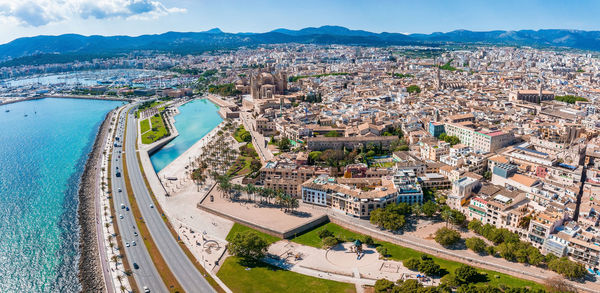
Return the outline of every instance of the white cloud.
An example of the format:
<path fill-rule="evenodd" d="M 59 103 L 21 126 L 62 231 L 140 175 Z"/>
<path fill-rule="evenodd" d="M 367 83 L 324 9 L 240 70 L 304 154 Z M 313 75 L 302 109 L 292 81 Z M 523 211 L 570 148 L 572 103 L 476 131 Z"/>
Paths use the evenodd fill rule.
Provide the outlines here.
<path fill-rule="evenodd" d="M 159 1 L 155 0 L 27 0 L 23 1 L 7 0 L 0 0 L 0 21 L 3 23 L 11 23 L 23 26 L 31 26 L 36 27 L 43 26 L 47 24 L 75 18 L 88 19 L 92 18 L 99 19 L 121 18 L 130 19 L 139 19 L 156 18 L 165 15 L 175 13 L 182 13 L 187 10 L 175 7 L 168 8 Z"/>

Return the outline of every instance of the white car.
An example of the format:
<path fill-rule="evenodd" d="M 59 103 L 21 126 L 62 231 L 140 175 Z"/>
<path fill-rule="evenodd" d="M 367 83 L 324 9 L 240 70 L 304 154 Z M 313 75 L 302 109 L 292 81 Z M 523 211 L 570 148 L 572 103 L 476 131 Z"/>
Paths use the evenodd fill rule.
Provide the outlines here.
<path fill-rule="evenodd" d="M 123 219 L 124 218 L 122 214 L 120 214 L 119 217 L 121 219 Z"/>
<path fill-rule="evenodd" d="M 125 246 L 127 247 L 131 247 L 130 246 L 129 242 L 126 242 Z"/>
<path fill-rule="evenodd" d="M 154 208 L 153 204 L 150 204 L 149 206 L 150 208 Z"/>
<path fill-rule="evenodd" d="M 146 286 L 144 286 L 143 289 L 145 293 L 149 293 L 150 291 L 150 289 Z"/>
<path fill-rule="evenodd" d="M 134 241 L 132 241 L 131 245 L 134 246 L 136 246 L 136 242 Z"/>

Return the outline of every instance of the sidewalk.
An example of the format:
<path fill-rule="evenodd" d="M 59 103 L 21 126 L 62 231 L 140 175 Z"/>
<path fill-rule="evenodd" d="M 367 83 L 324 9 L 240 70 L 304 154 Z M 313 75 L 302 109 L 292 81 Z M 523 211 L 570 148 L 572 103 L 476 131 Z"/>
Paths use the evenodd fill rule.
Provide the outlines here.
<path fill-rule="evenodd" d="M 103 273 L 110 275 L 110 284 L 107 284 L 108 292 L 121 292 L 120 286 L 122 285 L 127 292 L 132 292 L 132 287 L 125 274 L 123 263 L 118 261 L 111 266 L 110 261 L 115 257 L 119 260 L 120 252 L 115 248 L 111 248 L 110 243 L 114 240 L 116 240 L 114 228 L 108 196 L 110 196 L 108 186 L 108 181 L 109 157 L 112 153 L 112 139 L 117 127 L 117 119 L 125 106 L 122 106 L 110 119 L 111 123 L 110 128 L 104 143 L 103 149 L 104 151 L 101 157 L 101 169 L 100 173 L 101 179 L 105 187 L 105 191 L 100 191 L 100 196 L 97 200 L 96 208 L 98 216 L 101 214 L 100 207 L 107 215 L 99 217 L 98 223 L 101 232 L 99 244 L 103 246 L 101 250 L 101 256 Z M 112 247 L 118 247 L 117 243 Z M 115 121 L 111 121 L 114 116 Z"/>
<path fill-rule="evenodd" d="M 174 171 L 173 177 L 177 177 L 182 186 L 179 190 L 174 191 L 183 193 L 175 195 L 173 191 L 167 192 L 153 166 L 148 153 L 155 145 L 142 145 L 140 139 L 138 139 L 137 146 L 143 173 L 146 177 L 151 190 L 164 212 L 168 220 L 174 227 L 178 235 L 195 257 L 209 273 L 214 280 L 227 292 L 232 292 L 213 272 L 214 261 L 220 259 L 224 251 L 225 243 L 221 240 L 225 238 L 233 223 L 229 221 L 201 211 L 195 207 L 200 198 L 200 192 L 195 192 L 197 187 L 185 174 L 188 158 L 192 156 L 211 140 L 225 123 L 221 123 L 176 159 L 163 169 Z M 174 133 L 178 133 L 174 126 L 173 117 L 167 118 L 172 125 Z M 216 247 L 209 243 L 217 243 Z M 138 127 L 138 137 L 140 136 Z"/>
<path fill-rule="evenodd" d="M 492 256 L 481 256 L 469 250 L 452 250 L 446 249 L 432 240 L 428 240 L 413 236 L 409 233 L 399 234 L 394 234 L 380 229 L 373 225 L 367 220 L 363 220 L 349 217 L 345 215 L 337 213 L 332 210 L 314 206 L 315 209 L 319 209 L 326 210 L 327 214 L 332 222 L 348 229 L 399 245 L 427 253 L 450 260 L 469 264 L 478 267 L 503 273 L 543 284 L 547 279 L 559 275 L 554 272 L 533 266 L 526 266 L 520 263 L 509 262 L 501 258 L 497 258 Z M 600 292 L 600 284 L 593 282 L 586 281 L 583 285 L 577 282 L 567 281 L 578 289 L 590 292 Z"/>

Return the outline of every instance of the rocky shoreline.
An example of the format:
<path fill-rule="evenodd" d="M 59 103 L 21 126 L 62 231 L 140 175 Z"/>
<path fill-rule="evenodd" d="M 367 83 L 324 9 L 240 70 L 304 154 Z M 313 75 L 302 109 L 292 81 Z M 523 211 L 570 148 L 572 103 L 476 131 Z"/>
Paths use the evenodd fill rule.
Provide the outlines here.
<path fill-rule="evenodd" d="M 96 226 L 96 211 L 95 202 L 98 183 L 98 168 L 100 168 L 100 158 L 102 154 L 102 147 L 110 126 L 110 118 L 113 110 L 107 114 L 98 131 L 91 151 L 86 162 L 82 176 L 78 194 L 79 198 L 78 216 L 80 227 L 80 248 L 79 271 L 78 275 L 82 286 L 82 292 L 106 292 L 106 290 L 98 247 L 98 240 Z"/>

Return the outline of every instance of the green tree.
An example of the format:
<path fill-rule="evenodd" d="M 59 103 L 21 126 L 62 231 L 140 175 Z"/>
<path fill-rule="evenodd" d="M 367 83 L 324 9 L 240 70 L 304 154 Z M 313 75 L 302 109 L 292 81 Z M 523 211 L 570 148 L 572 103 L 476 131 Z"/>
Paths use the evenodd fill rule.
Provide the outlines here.
<path fill-rule="evenodd" d="M 492 172 L 490 171 L 485 171 L 483 175 L 483 178 L 486 180 L 491 180 L 492 174 Z"/>
<path fill-rule="evenodd" d="M 252 173 L 259 171 L 262 166 L 262 164 L 260 160 L 258 159 L 252 159 L 250 163 L 250 169 Z"/>
<path fill-rule="evenodd" d="M 495 247 L 490 245 L 486 247 L 486 253 L 492 256 L 496 256 L 496 249 Z"/>
<path fill-rule="evenodd" d="M 309 153 L 308 157 L 310 162 L 313 163 L 319 161 L 322 154 L 322 152 L 318 151 L 313 151 Z"/>
<path fill-rule="evenodd" d="M 291 143 L 289 139 L 285 137 L 284 137 L 278 141 L 277 145 L 280 151 L 285 152 L 289 151 L 291 147 Z"/>
<path fill-rule="evenodd" d="M 251 142 L 252 140 L 251 134 L 247 131 L 240 133 L 240 139 L 241 137 L 242 141 L 247 142 Z"/>
<path fill-rule="evenodd" d="M 476 269 L 470 266 L 466 265 L 462 265 L 456 269 L 455 272 L 455 276 L 459 282 L 464 283 L 462 284 L 468 283 L 472 283 L 476 281 L 479 277 L 479 274 Z"/>
<path fill-rule="evenodd" d="M 368 246 L 372 246 L 376 244 L 375 243 L 374 239 L 370 236 L 369 235 L 365 235 L 362 240 L 362 244 L 363 243 Z"/>
<path fill-rule="evenodd" d="M 328 237 L 330 237 L 334 236 L 333 232 L 327 229 L 323 229 L 319 231 L 318 232 L 317 234 L 320 239 L 322 239 Z"/>
<path fill-rule="evenodd" d="M 411 85 L 406 88 L 406 89 L 409 94 L 415 93 L 419 93 L 421 92 L 421 88 L 419 86 L 415 85 Z"/>
<path fill-rule="evenodd" d="M 548 264 L 548 268 L 560 274 L 566 278 L 571 280 L 578 279 L 582 278 L 586 273 L 586 269 L 582 264 L 571 261 L 565 257 L 558 258 L 551 260 Z"/>
<path fill-rule="evenodd" d="M 329 236 L 322 239 L 323 245 L 324 247 L 329 248 L 330 248 L 338 244 L 339 242 L 339 241 L 336 237 L 330 236 Z"/>
<path fill-rule="evenodd" d="M 237 233 L 233 236 L 231 240 L 227 246 L 227 248 L 233 255 L 247 259 L 254 260 L 258 260 L 264 257 L 268 248 L 269 244 L 261 237 L 257 233 L 253 231 L 247 231 L 245 232 Z"/>
<path fill-rule="evenodd" d="M 390 281 L 386 279 L 380 279 L 376 281 L 374 287 L 374 291 L 377 293 L 384 293 L 391 292 L 391 291 L 395 286 L 394 282 Z"/>
<path fill-rule="evenodd" d="M 419 271 L 427 275 L 428 276 L 436 276 L 440 274 L 441 269 L 439 265 L 435 263 L 432 259 L 428 259 L 420 262 L 419 267 Z"/>
<path fill-rule="evenodd" d="M 430 217 L 434 215 L 438 210 L 439 209 L 438 205 L 434 202 L 430 200 L 429 200 L 422 205 L 422 211 L 425 216 Z"/>
<path fill-rule="evenodd" d="M 417 217 L 419 217 L 423 212 L 422 205 L 421 205 L 418 203 L 414 203 L 411 207 L 412 214 Z"/>
<path fill-rule="evenodd" d="M 536 248 L 532 246 L 531 246 L 527 249 L 528 251 L 528 263 L 532 265 L 538 266 L 542 264 L 544 261 L 544 255 L 540 253 L 540 251 Z"/>
<path fill-rule="evenodd" d="M 419 270 L 420 263 L 421 263 L 420 259 L 416 258 L 412 257 L 414 258 L 405 259 L 403 262 L 403 266 L 410 270 L 417 271 Z"/>
<path fill-rule="evenodd" d="M 478 234 L 480 234 L 483 225 L 481 221 L 476 219 L 470 221 L 467 227 L 468 227 L 468 229 Z"/>
<path fill-rule="evenodd" d="M 385 208 L 377 209 L 371 212 L 370 218 L 370 222 L 385 230 L 396 231 L 403 227 L 406 221 L 404 215 L 397 213 L 399 212 L 392 211 L 389 207 L 393 205 L 389 205 Z"/>
<path fill-rule="evenodd" d="M 501 257 L 509 261 L 515 261 L 516 257 L 515 252 L 515 248 L 513 244 L 509 243 L 500 243 L 500 244 L 496 246 L 496 250 Z"/>
<path fill-rule="evenodd" d="M 466 239 L 465 243 L 467 247 L 477 253 L 481 253 L 485 252 L 487 246 L 485 242 L 485 241 L 478 237 L 472 237 L 467 239 Z"/>
<path fill-rule="evenodd" d="M 384 246 L 378 246 L 377 245 L 376 250 L 382 257 L 386 257 L 388 254 L 388 249 Z"/>
<path fill-rule="evenodd" d="M 455 230 L 444 227 L 438 229 L 435 234 L 435 238 L 436 242 L 443 246 L 447 247 L 453 245 L 459 241 L 461 237 L 460 238 L 460 233 Z"/>
<path fill-rule="evenodd" d="M 339 132 L 333 130 L 328 132 L 323 136 L 328 137 L 339 137 L 341 136 Z"/>
<path fill-rule="evenodd" d="M 418 281 L 414 279 L 409 279 L 402 281 L 398 281 L 397 285 L 394 291 L 395 292 L 417 293 L 421 292 L 419 290 L 423 288 L 423 285 Z"/>

